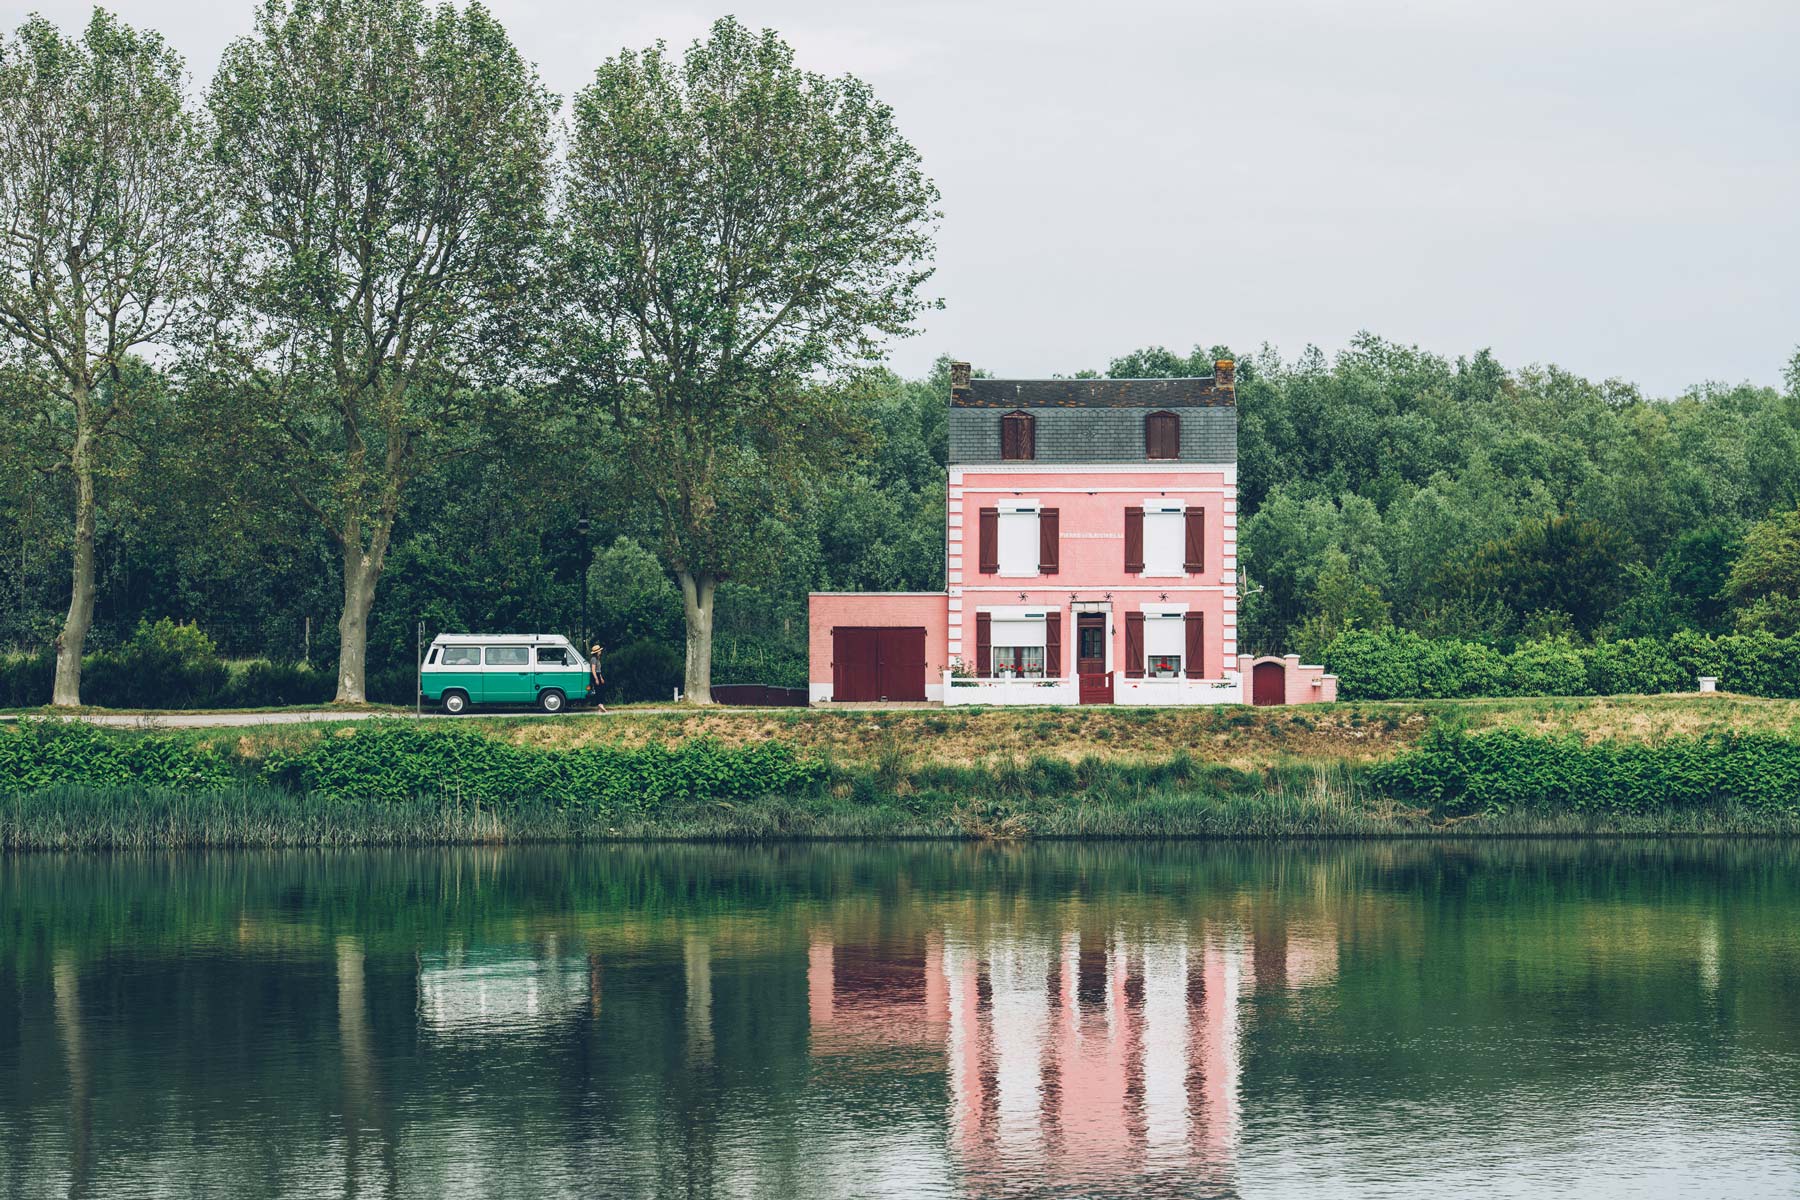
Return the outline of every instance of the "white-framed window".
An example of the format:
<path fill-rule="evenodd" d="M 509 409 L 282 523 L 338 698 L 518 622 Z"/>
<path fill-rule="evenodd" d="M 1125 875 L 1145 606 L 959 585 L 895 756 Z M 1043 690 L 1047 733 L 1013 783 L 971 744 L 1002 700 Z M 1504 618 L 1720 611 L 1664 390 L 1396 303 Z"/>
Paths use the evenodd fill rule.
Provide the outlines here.
<path fill-rule="evenodd" d="M 442 664 L 446 666 L 479 666 L 481 661 L 480 648 L 473 646 L 458 646 L 452 645 L 444 648 Z"/>
<path fill-rule="evenodd" d="M 1001 501 L 998 506 L 999 574 L 1004 577 L 1030 577 L 1040 574 L 1040 508 L 1039 501 Z"/>
<path fill-rule="evenodd" d="M 1145 611 L 1145 668 L 1147 678 L 1177 678 L 1181 677 L 1185 650 L 1185 621 L 1182 612 L 1165 612 Z"/>
<path fill-rule="evenodd" d="M 1045 677 L 1046 619 L 1044 612 L 1019 615 L 995 616 L 990 623 L 991 655 L 991 671 L 996 678 L 1041 678 Z"/>
<path fill-rule="evenodd" d="M 486 651 L 486 665 L 516 667 L 529 665 L 529 649 L 524 646 L 487 646 Z"/>
<path fill-rule="evenodd" d="M 1144 507 L 1144 576 L 1178 577 L 1184 575 L 1185 502 L 1180 500 L 1146 499 Z"/>

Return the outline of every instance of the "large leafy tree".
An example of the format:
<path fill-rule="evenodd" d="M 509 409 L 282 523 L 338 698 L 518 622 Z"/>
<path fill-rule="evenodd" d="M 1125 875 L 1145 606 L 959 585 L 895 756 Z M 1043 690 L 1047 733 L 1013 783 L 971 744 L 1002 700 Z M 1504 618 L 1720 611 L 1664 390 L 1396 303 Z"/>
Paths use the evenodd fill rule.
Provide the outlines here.
<path fill-rule="evenodd" d="M 713 602 L 718 582 L 753 570 L 772 545 L 763 522 L 783 510 L 838 453 L 847 424 L 843 395 L 822 380 L 874 357 L 883 337 L 907 334 L 924 308 L 937 193 L 887 107 L 854 77 L 830 79 L 798 69 L 791 49 L 770 30 L 757 34 L 726 17 L 677 61 L 658 45 L 606 61 L 576 100 L 566 202 L 569 291 L 562 342 L 568 381 L 605 422 L 615 467 L 613 494 L 645 510 L 659 555 L 681 589 L 686 623 L 686 690 L 694 702 L 710 702 Z"/>
<path fill-rule="evenodd" d="M 1737 626 L 1744 630 L 1764 630 L 1786 637 L 1800 632 L 1800 507 L 1775 513 L 1751 526 L 1743 539 L 1743 550 L 1731 567 L 1723 592 L 1737 608 Z"/>
<path fill-rule="evenodd" d="M 155 33 L 136 31 L 97 9 L 80 39 L 67 38 L 48 22 L 33 16 L 0 49 L 0 330 L 15 358 L 8 403 L 28 409 L 29 434 L 14 445 L 14 454 L 41 453 L 38 465 L 66 476 L 72 485 L 74 526 L 70 601 L 58 639 L 52 703 L 79 705 L 82 655 L 95 610 L 98 489 L 129 426 L 145 374 L 135 356 L 175 337 L 201 284 L 209 194 L 202 131 L 184 96 L 182 60 Z"/>
<path fill-rule="evenodd" d="M 222 299 L 219 360 L 247 448 L 328 531 L 340 551 L 343 575 L 337 700 L 364 699 L 368 617 L 409 485 L 430 465 L 479 448 L 481 429 L 512 397 L 501 385 L 546 217 L 553 101 L 497 22 L 481 5 L 427 7 L 415 0 L 269 0 L 257 15 L 255 34 L 228 48 L 209 96 L 238 254 Z"/>

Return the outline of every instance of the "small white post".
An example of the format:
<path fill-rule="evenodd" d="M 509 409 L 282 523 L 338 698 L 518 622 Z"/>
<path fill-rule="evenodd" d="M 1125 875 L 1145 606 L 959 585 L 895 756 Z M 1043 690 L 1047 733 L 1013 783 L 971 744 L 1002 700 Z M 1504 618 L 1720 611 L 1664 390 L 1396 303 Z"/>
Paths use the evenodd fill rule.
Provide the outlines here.
<path fill-rule="evenodd" d="M 1717 689 L 1717 677 L 1701 676 L 1698 679 L 1698 689 L 1700 693 L 1714 693 Z"/>

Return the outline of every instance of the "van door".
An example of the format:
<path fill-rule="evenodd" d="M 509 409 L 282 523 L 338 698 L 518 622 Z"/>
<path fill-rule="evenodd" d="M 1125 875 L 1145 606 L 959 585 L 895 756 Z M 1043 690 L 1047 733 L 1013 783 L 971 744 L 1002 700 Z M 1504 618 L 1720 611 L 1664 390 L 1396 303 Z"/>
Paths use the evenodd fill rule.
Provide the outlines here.
<path fill-rule="evenodd" d="M 434 699 L 440 698 L 444 689 L 459 688 L 466 692 L 470 702 L 478 703 L 483 700 L 483 678 L 480 647 L 465 645 L 445 645 L 436 665 L 437 669 L 426 672 L 432 678 L 426 694 Z"/>
<path fill-rule="evenodd" d="M 537 646 L 536 651 L 535 689 L 539 693 L 548 688 L 557 688 L 569 701 L 579 701 L 585 696 L 588 685 L 588 673 L 573 650 L 566 646 Z"/>
<path fill-rule="evenodd" d="M 536 699 L 533 672 L 530 661 L 530 648 L 526 646 L 490 646 L 485 647 L 485 666 L 483 682 L 483 701 L 490 703 L 534 703 Z"/>

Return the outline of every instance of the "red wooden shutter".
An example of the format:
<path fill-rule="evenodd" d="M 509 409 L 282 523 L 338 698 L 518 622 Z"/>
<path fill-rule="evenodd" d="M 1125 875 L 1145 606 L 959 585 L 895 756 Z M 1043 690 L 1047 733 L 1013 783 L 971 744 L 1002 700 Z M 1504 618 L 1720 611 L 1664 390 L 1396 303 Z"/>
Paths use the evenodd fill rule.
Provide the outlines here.
<path fill-rule="evenodd" d="M 1016 412 L 1003 416 L 1001 422 L 1001 456 L 1003 460 L 1030 460 L 1035 458 L 1035 419 L 1031 414 Z"/>
<path fill-rule="evenodd" d="M 1125 510 L 1124 547 L 1124 570 L 1128 573 L 1141 573 L 1144 568 L 1144 510 L 1140 507 L 1129 507 Z"/>
<path fill-rule="evenodd" d="M 1185 513 L 1185 571 L 1192 573 L 1204 571 L 1205 509 L 1188 509 Z"/>
<path fill-rule="evenodd" d="M 1126 675 L 1132 678 L 1142 678 L 1145 674 L 1145 642 L 1144 615 L 1140 612 L 1126 613 Z"/>
<path fill-rule="evenodd" d="M 1061 611 L 1050 611 L 1046 617 L 1046 635 L 1045 672 L 1047 678 L 1061 678 L 1062 668 Z"/>
<path fill-rule="evenodd" d="M 1180 427 L 1179 418 L 1176 414 L 1165 412 L 1148 414 L 1145 420 L 1145 432 L 1146 454 L 1149 459 L 1179 459 Z"/>
<path fill-rule="evenodd" d="M 1059 565 L 1059 510 L 1055 508 L 1046 508 L 1041 510 L 1039 518 L 1040 548 L 1039 573 L 1049 575 L 1058 573 Z"/>
<path fill-rule="evenodd" d="M 1185 675 L 1191 679 L 1204 678 L 1204 659 L 1203 614 L 1190 612 L 1184 615 L 1185 649 Z"/>
<path fill-rule="evenodd" d="M 992 674 L 991 633 L 991 615 L 987 613 L 976 613 L 976 674 L 981 677 L 988 677 Z"/>
<path fill-rule="evenodd" d="M 999 513 L 997 508 L 984 508 L 979 510 L 978 529 L 978 553 L 980 573 L 989 574 L 998 572 L 998 519 Z"/>

